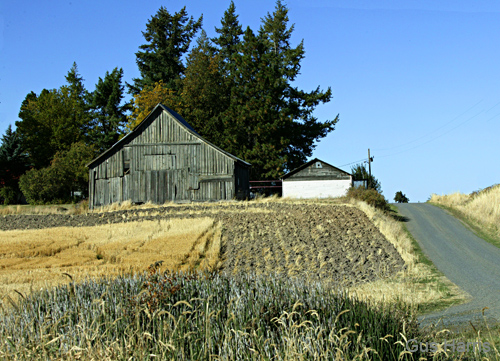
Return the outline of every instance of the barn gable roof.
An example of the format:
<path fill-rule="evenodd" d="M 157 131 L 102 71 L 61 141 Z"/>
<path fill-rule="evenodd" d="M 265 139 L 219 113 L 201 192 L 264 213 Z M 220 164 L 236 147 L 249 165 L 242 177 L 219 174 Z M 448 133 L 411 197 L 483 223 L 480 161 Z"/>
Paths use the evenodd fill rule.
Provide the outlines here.
<path fill-rule="evenodd" d="M 340 172 L 350 176 L 352 175 L 350 173 L 346 172 L 341 169 L 321 160 L 317 158 L 314 158 L 295 169 L 286 174 L 282 177 L 282 181 L 289 177 L 299 172 L 308 167 L 312 164 L 316 162 L 320 162 L 325 164 L 339 171 Z"/>
<path fill-rule="evenodd" d="M 220 152 L 241 164 L 250 168 L 251 164 L 221 149 L 205 139 L 195 131 L 193 127 L 181 116 L 176 112 L 163 104 L 159 103 L 134 129 L 93 160 L 87 164 L 87 167 L 91 167 L 108 154 L 119 148 L 122 144 L 126 144 L 130 140 L 138 133 L 142 125 L 150 120 L 156 112 L 158 110 L 165 111 L 175 119 L 185 130 L 193 135 L 206 144 L 216 149 Z"/>

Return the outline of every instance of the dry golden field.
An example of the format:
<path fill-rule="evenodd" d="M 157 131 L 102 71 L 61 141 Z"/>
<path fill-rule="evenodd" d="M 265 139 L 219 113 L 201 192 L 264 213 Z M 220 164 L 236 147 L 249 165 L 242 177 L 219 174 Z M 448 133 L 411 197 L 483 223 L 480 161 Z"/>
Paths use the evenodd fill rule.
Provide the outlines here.
<path fill-rule="evenodd" d="M 500 184 L 488 188 L 482 191 L 471 194 L 465 194 L 458 192 L 447 195 L 442 195 L 432 194 L 430 202 L 452 208 L 457 210 L 467 217 L 488 230 L 492 236 L 500 240 Z"/>
<path fill-rule="evenodd" d="M 163 261 L 162 269 L 185 270 L 197 268 L 214 268 L 218 267 L 221 235 L 219 224 L 211 218 L 203 217 L 194 219 L 177 219 L 123 223 L 85 227 L 61 227 L 42 229 L 0 231 L 0 295 L 12 294 L 14 290 L 24 294 L 36 289 L 45 288 L 70 281 L 70 277 L 76 281 L 88 277 L 111 276 L 126 273 L 140 272 L 154 262 Z"/>
<path fill-rule="evenodd" d="M 24 208 L 20 213 L 0 216 L 0 229 L 9 229 L 0 232 L 0 295 L 14 297 L 17 291 L 24 294 L 36 289 L 45 288 L 85 278 L 141 272 L 156 261 L 164 261 L 161 269 L 180 270 L 196 269 L 225 270 L 231 272 L 279 272 L 288 276 L 311 275 L 323 280 L 347 281 L 350 291 L 363 298 L 378 302 L 402 301 L 413 306 L 438 302 L 450 297 L 450 291 L 459 300 L 463 295 L 446 279 L 437 279 L 429 266 L 418 262 L 410 240 L 399 222 L 364 203 L 338 200 L 312 200 L 308 201 L 271 198 L 248 202 L 229 202 L 192 205 L 169 204 L 161 206 L 145 205 L 134 207 L 127 203 L 81 214 L 51 209 L 45 213 L 43 207 L 32 208 L 32 215 L 27 215 Z M 40 229 L 19 230 L 27 226 Z"/>

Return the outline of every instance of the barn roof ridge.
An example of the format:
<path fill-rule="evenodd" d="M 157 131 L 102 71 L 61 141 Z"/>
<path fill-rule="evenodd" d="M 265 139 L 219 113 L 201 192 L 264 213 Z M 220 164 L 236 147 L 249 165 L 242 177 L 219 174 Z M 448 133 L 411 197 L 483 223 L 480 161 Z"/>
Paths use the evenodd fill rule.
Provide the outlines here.
<path fill-rule="evenodd" d="M 115 143 L 109 148 L 100 154 L 86 165 L 88 168 L 114 149 L 118 147 L 123 143 L 125 143 L 127 139 L 132 137 L 138 130 L 142 124 L 146 122 L 158 108 L 160 108 L 168 113 L 182 126 L 189 132 L 198 138 L 203 142 L 209 145 L 222 153 L 227 156 L 247 166 L 251 166 L 251 164 L 235 156 L 230 153 L 223 150 L 207 140 L 194 130 L 194 128 L 180 115 L 176 112 L 170 108 L 160 103 L 158 103 L 144 119 L 129 133 Z"/>
<path fill-rule="evenodd" d="M 316 158 L 315 158 L 311 160 L 298 167 L 284 175 L 283 175 L 281 179 L 283 180 L 297 173 L 306 168 L 315 162 L 321 162 L 337 170 L 347 174 L 351 176 L 351 174 L 345 171 L 326 162 L 320 159 Z"/>

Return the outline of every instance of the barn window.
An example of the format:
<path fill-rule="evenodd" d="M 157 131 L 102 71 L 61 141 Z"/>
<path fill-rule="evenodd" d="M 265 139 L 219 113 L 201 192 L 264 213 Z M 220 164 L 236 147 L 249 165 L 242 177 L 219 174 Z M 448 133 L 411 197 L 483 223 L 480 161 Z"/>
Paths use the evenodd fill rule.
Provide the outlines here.
<path fill-rule="evenodd" d="M 130 160 L 129 151 L 128 149 L 124 149 L 122 154 L 123 158 L 123 174 L 126 175 L 130 173 Z"/>
<path fill-rule="evenodd" d="M 315 164 L 316 168 L 322 168 L 322 166 L 321 162 L 316 162 L 316 166 Z"/>

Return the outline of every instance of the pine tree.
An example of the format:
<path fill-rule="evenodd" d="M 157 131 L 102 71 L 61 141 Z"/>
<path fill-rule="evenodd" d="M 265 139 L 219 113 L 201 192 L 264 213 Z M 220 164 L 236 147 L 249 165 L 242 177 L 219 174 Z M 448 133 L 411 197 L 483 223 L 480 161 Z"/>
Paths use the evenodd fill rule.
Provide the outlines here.
<path fill-rule="evenodd" d="M 223 146 L 222 125 L 220 116 L 227 106 L 229 99 L 228 91 L 225 85 L 224 77 L 221 72 L 221 57 L 215 51 L 205 32 L 203 30 L 200 37 L 197 41 L 197 45 L 190 53 L 187 59 L 187 66 L 185 76 L 182 82 L 182 88 L 181 99 L 182 105 L 179 110 L 175 109 L 186 118 L 196 131 L 208 140 L 218 146 Z"/>
<path fill-rule="evenodd" d="M 111 73 L 106 72 L 104 79 L 99 78 L 94 91 L 89 96 L 89 105 L 91 112 L 91 120 L 87 127 L 86 133 L 88 139 L 87 142 L 95 145 L 97 152 L 101 152 L 107 149 L 119 140 L 120 136 L 125 133 L 125 126 L 127 122 L 127 118 L 126 111 L 130 108 L 129 104 L 121 105 L 124 95 L 124 88 L 122 84 L 123 70 L 116 68 Z"/>
<path fill-rule="evenodd" d="M 307 157 L 311 156 L 315 146 L 315 142 L 326 136 L 329 132 L 333 131 L 338 120 L 338 115 L 332 120 L 321 122 L 312 114 L 317 105 L 329 102 L 331 98 L 331 89 L 322 92 L 318 86 L 314 91 L 307 92 L 292 86 L 292 82 L 296 79 L 300 71 L 300 63 L 305 55 L 303 40 L 295 48 L 290 46 L 290 39 L 294 29 L 294 25 L 288 26 L 288 10 L 281 0 L 277 0 L 273 14 L 267 14 L 260 29 L 260 33 L 265 41 L 270 60 L 268 66 L 274 70 L 274 74 L 270 75 L 276 80 L 270 84 L 273 88 L 272 97 L 273 107 L 279 115 L 279 119 L 275 123 L 281 136 L 281 142 L 286 144 L 285 149 L 280 153 L 284 162 L 282 170 L 292 170 L 305 162 Z"/>
<path fill-rule="evenodd" d="M 66 86 L 61 87 L 61 92 L 68 92 L 70 100 L 70 104 L 67 105 L 72 108 L 70 123 L 71 122 L 83 132 L 90 121 L 88 100 L 89 98 L 89 93 L 85 88 L 83 82 L 84 81 L 83 77 L 79 74 L 76 62 L 75 61 L 65 78 L 67 82 Z"/>
<path fill-rule="evenodd" d="M 224 65 L 224 69 L 228 74 L 232 68 L 234 56 L 238 53 L 242 34 L 243 36 L 243 31 L 241 25 L 239 24 L 238 17 L 235 6 L 233 1 L 231 1 L 229 8 L 225 11 L 224 16 L 221 20 L 221 28 L 214 28 L 219 35 L 219 36 L 212 39 L 213 43 L 217 46 L 218 53 Z"/>
<path fill-rule="evenodd" d="M 291 47 L 290 40 L 294 27 L 288 25 L 288 9 L 278 0 L 274 13 L 262 18 L 262 25 L 257 35 L 248 27 L 244 33 L 243 40 L 237 46 L 238 51 L 233 53 L 232 58 L 233 66 L 231 70 L 230 103 L 227 109 L 222 115 L 225 133 L 225 145 L 224 149 L 252 163 L 252 179 L 278 178 L 287 170 L 293 169 L 304 163 L 315 147 L 315 142 L 333 131 L 338 118 L 321 122 L 312 114 L 317 105 L 331 101 L 331 90 L 322 91 L 318 88 L 308 93 L 291 85 L 299 74 L 301 61 L 305 53 L 302 41 L 295 47 Z"/>
<path fill-rule="evenodd" d="M 142 78 L 135 78 L 133 85 L 128 84 L 130 93 L 136 95 L 147 86 L 153 87 L 155 83 L 162 81 L 168 87 L 172 89 L 177 90 L 179 86 L 178 81 L 184 75 L 185 67 L 182 61 L 183 55 L 188 51 L 192 39 L 201 27 L 202 23 L 202 15 L 196 22 L 192 17 L 188 18 L 185 6 L 172 16 L 165 7 L 161 7 L 158 11 L 155 16 L 151 17 L 146 26 L 146 30 L 143 35 L 147 43 L 140 46 L 139 50 L 136 54 L 137 63 Z"/>

